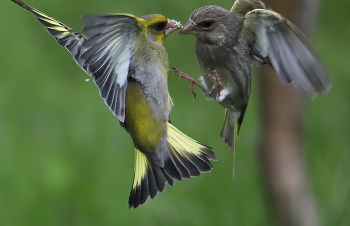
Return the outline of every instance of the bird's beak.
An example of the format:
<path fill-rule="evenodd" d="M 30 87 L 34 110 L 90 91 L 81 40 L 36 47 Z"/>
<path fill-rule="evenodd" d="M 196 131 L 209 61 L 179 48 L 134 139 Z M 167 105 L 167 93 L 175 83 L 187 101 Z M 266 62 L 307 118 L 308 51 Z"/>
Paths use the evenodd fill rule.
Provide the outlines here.
<path fill-rule="evenodd" d="M 180 22 L 174 20 L 168 19 L 168 22 L 165 28 L 165 34 L 166 36 L 175 31 L 181 28 L 182 28 L 182 26 Z"/>
<path fill-rule="evenodd" d="M 180 34 L 194 34 L 195 32 L 196 23 L 192 20 L 190 19 L 185 25 L 180 32 Z"/>

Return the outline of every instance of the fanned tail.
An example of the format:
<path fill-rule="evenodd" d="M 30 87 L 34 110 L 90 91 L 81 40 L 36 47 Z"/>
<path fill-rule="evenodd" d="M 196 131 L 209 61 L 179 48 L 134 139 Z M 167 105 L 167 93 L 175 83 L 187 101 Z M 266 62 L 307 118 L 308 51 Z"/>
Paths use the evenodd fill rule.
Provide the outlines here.
<path fill-rule="evenodd" d="M 164 170 L 172 179 L 180 181 L 183 179 L 188 179 L 194 176 L 199 176 L 201 172 L 209 172 L 213 167 L 210 162 L 210 160 L 216 160 L 212 148 L 199 143 L 186 135 L 173 126 L 172 124 L 168 123 L 168 141 L 170 149 L 170 156 L 165 165 Z"/>
<path fill-rule="evenodd" d="M 81 34 L 76 32 L 64 24 L 45 14 L 36 9 L 31 7 L 27 5 L 23 2 L 19 0 L 10 0 L 13 2 L 34 14 L 38 21 L 42 23 L 45 27 L 48 32 L 53 36 L 54 36 L 58 43 L 66 47 L 68 51 L 72 54 L 76 62 L 81 54 L 81 44 L 87 39 Z"/>
<path fill-rule="evenodd" d="M 212 148 L 201 144 L 184 134 L 168 122 L 168 136 L 167 140 L 169 145 L 169 150 L 170 154 L 168 159 L 165 162 L 164 168 L 159 167 L 148 159 L 147 156 L 137 149 L 136 150 L 136 155 L 134 179 L 129 199 L 129 207 L 137 208 L 138 206 L 144 204 L 147 200 L 149 196 L 152 199 L 156 196 L 158 192 L 163 192 L 165 189 L 165 185 L 167 182 L 170 186 L 174 186 L 175 181 L 181 181 L 184 179 L 188 179 L 195 176 L 199 176 L 203 172 L 209 172 L 213 167 L 209 160 L 216 160 Z"/>

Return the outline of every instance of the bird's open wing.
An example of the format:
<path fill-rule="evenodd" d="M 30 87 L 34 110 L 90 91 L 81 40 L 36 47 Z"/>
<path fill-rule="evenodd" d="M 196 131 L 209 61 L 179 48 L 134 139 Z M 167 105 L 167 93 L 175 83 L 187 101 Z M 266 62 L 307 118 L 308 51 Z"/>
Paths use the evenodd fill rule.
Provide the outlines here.
<path fill-rule="evenodd" d="M 281 81 L 286 84 L 293 83 L 297 89 L 305 91 L 312 94 L 315 94 L 327 91 L 330 87 L 330 81 L 324 68 L 312 50 L 308 41 L 304 35 L 290 22 L 278 14 L 270 10 L 257 9 L 251 11 L 245 15 L 244 24 L 240 38 L 240 42 L 249 42 L 253 49 L 252 56 L 259 61 L 262 61 L 271 65 L 276 71 Z"/>
<path fill-rule="evenodd" d="M 86 37 L 81 34 L 76 32 L 64 24 L 47 15 L 32 7 L 27 5 L 23 2 L 19 0 L 10 0 L 27 10 L 34 14 L 38 21 L 42 23 L 45 27 L 48 32 L 54 37 L 59 44 L 66 47 L 68 51 L 72 54 L 74 58 L 79 57 L 81 49 L 81 44 L 86 41 Z"/>
<path fill-rule="evenodd" d="M 24 8 L 33 13 L 36 17 L 45 27 L 52 36 L 54 36 L 58 43 L 66 47 L 80 67 L 88 74 L 94 78 L 94 80 L 100 91 L 101 96 L 114 115 L 122 122 L 124 122 L 125 116 L 125 99 L 130 62 L 131 57 L 136 46 L 136 42 L 146 44 L 146 23 L 144 20 L 128 14 L 100 15 L 83 16 L 82 20 L 85 24 L 83 32 L 86 36 L 76 32 L 67 26 L 51 17 L 27 5 L 19 0 L 11 0 Z"/>
<path fill-rule="evenodd" d="M 118 118 L 122 123 L 125 118 L 125 101 L 127 82 L 130 66 L 131 57 L 138 43 L 146 43 L 146 24 L 144 20 L 135 17 L 131 15 L 123 14 L 118 14 L 114 15 L 99 15 L 83 16 L 82 21 L 86 24 L 82 32 L 89 37 L 82 45 L 82 50 L 77 62 L 88 74 L 94 77 L 94 80 L 100 91 L 100 94 L 109 108 Z"/>

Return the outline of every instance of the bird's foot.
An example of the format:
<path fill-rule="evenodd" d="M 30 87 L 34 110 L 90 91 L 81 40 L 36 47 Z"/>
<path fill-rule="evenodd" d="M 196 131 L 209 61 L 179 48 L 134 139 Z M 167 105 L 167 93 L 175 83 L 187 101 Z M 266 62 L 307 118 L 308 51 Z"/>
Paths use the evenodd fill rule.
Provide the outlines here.
<path fill-rule="evenodd" d="M 212 72 L 207 75 L 209 77 L 213 79 L 214 83 L 214 84 L 209 92 L 208 93 L 210 97 L 211 95 L 216 88 L 218 90 L 217 95 L 217 100 L 220 96 L 221 88 L 222 85 L 219 75 L 218 75 L 216 70 L 213 70 Z"/>
<path fill-rule="evenodd" d="M 198 83 L 195 79 L 179 70 L 175 68 L 170 68 L 174 70 L 176 76 L 180 77 L 181 78 L 189 81 L 190 85 L 190 90 L 191 94 L 193 94 L 196 99 L 196 94 L 194 90 L 193 85 L 195 85 L 199 88 L 205 93 L 206 91 L 206 89 Z"/>

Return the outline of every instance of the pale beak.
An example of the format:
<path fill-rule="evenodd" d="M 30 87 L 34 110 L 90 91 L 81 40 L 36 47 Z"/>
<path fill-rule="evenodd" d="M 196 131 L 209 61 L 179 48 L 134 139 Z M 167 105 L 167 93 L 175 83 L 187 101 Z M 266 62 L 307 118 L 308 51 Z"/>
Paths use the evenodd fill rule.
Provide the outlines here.
<path fill-rule="evenodd" d="M 166 36 L 175 31 L 181 28 L 182 28 L 182 26 L 180 22 L 174 20 L 168 19 L 168 22 L 165 28 L 165 36 Z"/>
<path fill-rule="evenodd" d="M 195 33 L 196 23 L 192 20 L 190 19 L 185 25 L 180 32 L 180 34 L 193 34 Z"/>

